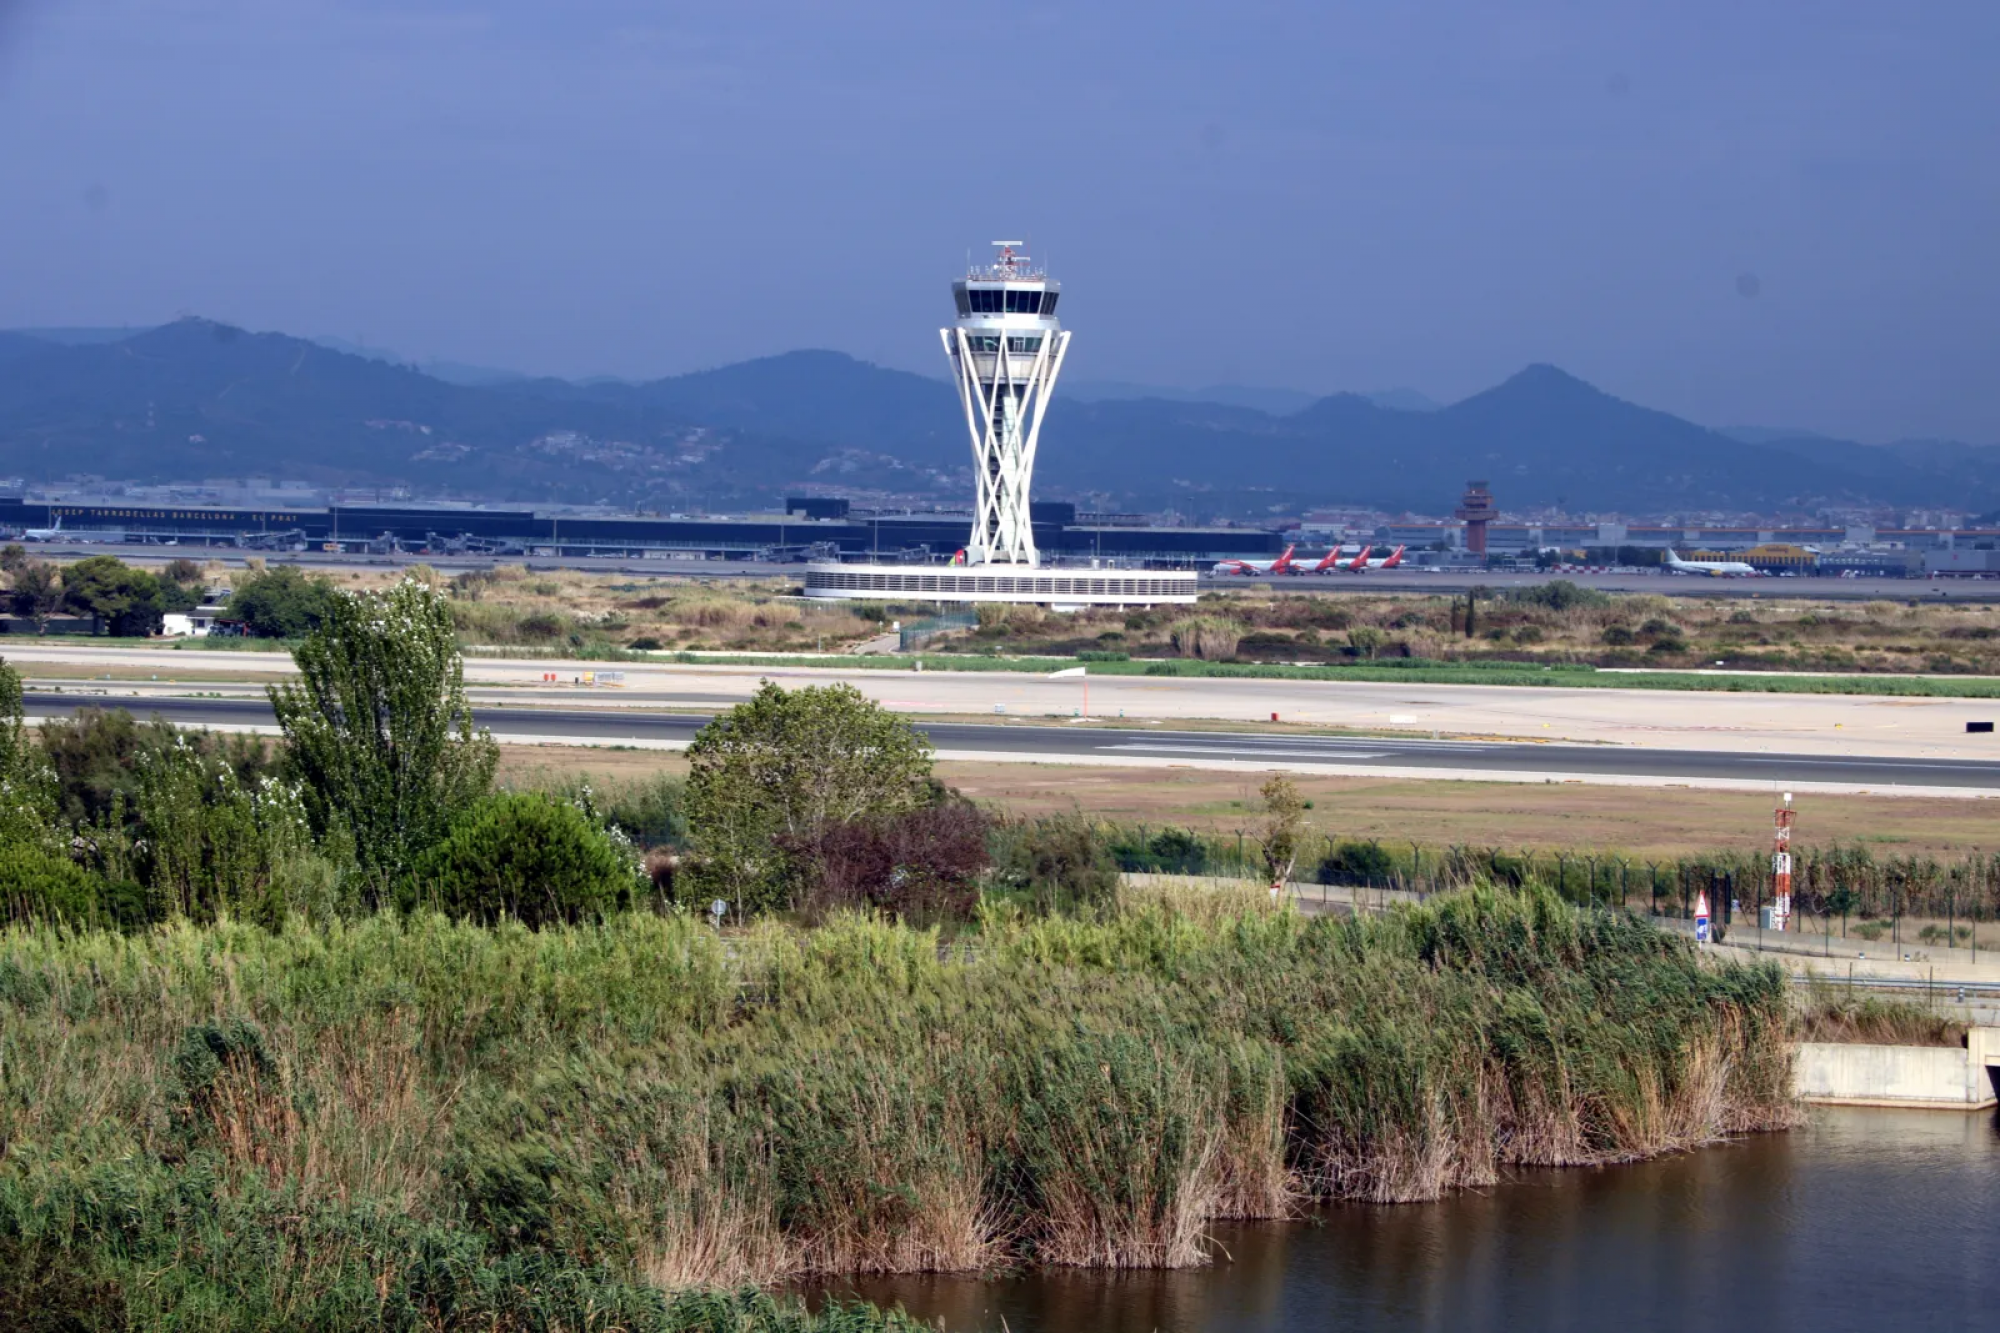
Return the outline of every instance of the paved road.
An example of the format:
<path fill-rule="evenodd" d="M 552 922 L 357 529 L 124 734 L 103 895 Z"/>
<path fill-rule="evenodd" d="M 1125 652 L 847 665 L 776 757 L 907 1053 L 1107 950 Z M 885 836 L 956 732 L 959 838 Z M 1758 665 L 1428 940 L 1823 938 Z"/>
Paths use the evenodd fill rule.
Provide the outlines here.
<path fill-rule="evenodd" d="M 1822 783 L 1879 789 L 1891 786 L 2000 792 L 2000 763 L 1969 760 L 1798 754 L 1754 754 L 1605 746 L 1129 729 L 928 722 L 920 724 L 943 754 L 1095 764 L 1288 767 L 1361 771 L 1404 770 L 1448 776 L 1568 775 L 1627 782 L 1723 781 L 1764 785 Z M 501 740 L 673 746 L 684 744 L 708 719 L 708 715 L 627 709 L 504 707 L 477 708 L 476 718 Z M 131 706 L 189 726 L 269 726 L 274 721 L 268 703 L 255 699 L 156 698 L 129 701 Z M 33 717 L 64 716 L 94 701 L 31 691 L 25 702 Z"/>

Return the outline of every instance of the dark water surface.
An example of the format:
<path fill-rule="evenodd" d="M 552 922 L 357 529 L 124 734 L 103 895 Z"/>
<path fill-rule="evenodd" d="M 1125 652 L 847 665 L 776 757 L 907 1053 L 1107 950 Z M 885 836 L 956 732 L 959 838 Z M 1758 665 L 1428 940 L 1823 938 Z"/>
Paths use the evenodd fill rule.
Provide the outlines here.
<path fill-rule="evenodd" d="M 1244 1333 L 1283 1330 L 1619 1330 L 1730 1330 L 1819 1333 L 1841 1330 L 2000 1331 L 2000 1125 L 1993 1114 L 1819 1109 L 1806 1127 L 1640 1165 L 1529 1174 L 1491 1190 L 1418 1206 L 1339 1206 L 1303 1223 L 1217 1226 L 1215 1235 L 1230 1257 L 1198 1271 L 1128 1274 L 1058 1272 L 997 1279 L 915 1277 L 862 1280 L 852 1290 L 959 1330 L 1009 1330 L 1013 1333 Z"/>

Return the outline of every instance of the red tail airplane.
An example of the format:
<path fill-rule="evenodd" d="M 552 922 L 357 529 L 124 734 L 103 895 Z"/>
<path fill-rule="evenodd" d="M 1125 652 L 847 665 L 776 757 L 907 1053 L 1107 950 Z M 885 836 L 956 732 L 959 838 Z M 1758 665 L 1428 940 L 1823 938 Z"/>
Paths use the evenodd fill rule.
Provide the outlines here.
<path fill-rule="evenodd" d="M 1256 576 L 1294 573 L 1298 570 L 1293 560 L 1295 546 L 1288 546 L 1281 556 L 1271 561 L 1225 560 L 1215 563 L 1211 572 L 1218 575 Z"/>

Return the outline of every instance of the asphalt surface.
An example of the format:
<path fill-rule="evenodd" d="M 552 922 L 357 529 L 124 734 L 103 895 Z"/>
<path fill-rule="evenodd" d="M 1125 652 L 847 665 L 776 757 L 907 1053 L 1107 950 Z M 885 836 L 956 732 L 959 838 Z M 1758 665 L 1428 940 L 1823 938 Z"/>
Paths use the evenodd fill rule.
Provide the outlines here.
<path fill-rule="evenodd" d="M 1443 775 L 1567 774 L 1634 781 L 1706 780 L 1976 789 L 2000 791 L 2000 763 L 1973 760 L 1802 754 L 1755 754 L 1634 747 L 1245 733 L 940 722 L 918 724 L 941 752 L 1102 764 L 1216 763 L 1436 770 Z M 501 741 L 664 745 L 684 744 L 710 719 L 708 714 L 603 708 L 480 707 L 474 717 Z M 188 726 L 270 726 L 275 717 L 264 699 L 93 699 L 31 691 L 24 701 L 32 717 L 69 716 L 82 707 L 126 707 Z"/>

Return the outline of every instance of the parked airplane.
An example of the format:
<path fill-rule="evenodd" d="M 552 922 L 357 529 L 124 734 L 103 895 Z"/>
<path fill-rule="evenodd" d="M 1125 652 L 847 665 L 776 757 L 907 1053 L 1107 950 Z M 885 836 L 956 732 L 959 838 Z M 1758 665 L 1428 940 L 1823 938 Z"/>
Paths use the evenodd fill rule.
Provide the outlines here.
<path fill-rule="evenodd" d="M 1337 545 L 1315 564 L 1303 572 L 1314 574 L 1321 574 L 1335 572 L 1342 569 L 1351 568 L 1354 557 L 1344 555 L 1341 547 Z M 1364 559 L 1371 547 L 1363 547 L 1360 554 Z"/>
<path fill-rule="evenodd" d="M 1362 559 L 1355 565 L 1355 572 L 1392 569 L 1400 565 L 1405 550 L 1405 546 L 1398 546 L 1389 556 L 1374 560 L 1367 560 L 1365 550 Z"/>
<path fill-rule="evenodd" d="M 1671 547 L 1665 552 L 1665 565 L 1670 572 L 1685 574 L 1696 574 L 1718 577 L 1733 577 L 1756 576 L 1761 572 L 1745 562 L 1731 561 L 1682 561 Z"/>
<path fill-rule="evenodd" d="M 1295 546 L 1288 546 L 1280 557 L 1270 561 L 1262 561 L 1230 559 L 1217 562 L 1212 568 L 1212 573 L 1218 575 L 1258 576 L 1296 573 L 1298 569 L 1293 560 Z"/>
<path fill-rule="evenodd" d="M 40 529 L 29 528 L 24 530 L 23 536 L 27 541 L 44 541 L 59 540 L 62 535 L 62 515 L 58 513 L 52 527 Z"/>

